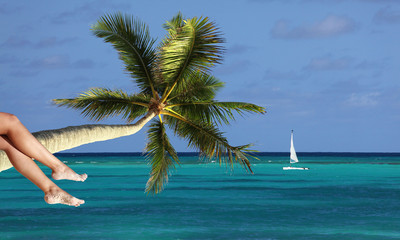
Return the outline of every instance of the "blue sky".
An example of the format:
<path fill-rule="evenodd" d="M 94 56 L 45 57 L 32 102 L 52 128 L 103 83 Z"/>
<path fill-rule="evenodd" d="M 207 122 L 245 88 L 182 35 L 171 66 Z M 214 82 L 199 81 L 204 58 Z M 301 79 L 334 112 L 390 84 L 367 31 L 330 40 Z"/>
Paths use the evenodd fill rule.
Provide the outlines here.
<path fill-rule="evenodd" d="M 153 37 L 161 40 L 165 33 L 161 25 L 180 11 L 187 17 L 206 16 L 215 21 L 224 34 L 226 51 L 223 63 L 215 68 L 213 74 L 227 85 L 216 98 L 222 101 L 246 101 L 267 107 L 268 114 L 262 115 L 249 115 L 245 118 L 238 117 L 236 122 L 222 129 L 233 145 L 253 143 L 258 151 L 289 151 L 290 130 L 295 129 L 295 145 L 297 151 L 395 152 L 399 152 L 400 92 L 400 1 L 390 0 L 224 0 L 185 1 L 179 0 L 164 1 L 104 0 L 82 1 L 10 1 L 0 0 L 0 21 L 2 32 L 0 39 L 0 111 L 13 113 L 19 116 L 30 131 L 36 131 L 90 123 L 76 111 L 51 105 L 51 98 L 71 98 L 92 87 L 121 88 L 129 92 L 137 91 L 128 75 L 123 72 L 123 66 L 115 50 L 90 32 L 90 27 L 102 14 L 120 11 L 136 16 L 148 24 Z M 82 146 L 69 152 L 142 152 L 145 146 L 145 129 L 133 136 Z M 173 138 L 177 151 L 191 151 L 183 141 Z M 111 119 L 102 123 L 124 123 L 119 119 Z"/>

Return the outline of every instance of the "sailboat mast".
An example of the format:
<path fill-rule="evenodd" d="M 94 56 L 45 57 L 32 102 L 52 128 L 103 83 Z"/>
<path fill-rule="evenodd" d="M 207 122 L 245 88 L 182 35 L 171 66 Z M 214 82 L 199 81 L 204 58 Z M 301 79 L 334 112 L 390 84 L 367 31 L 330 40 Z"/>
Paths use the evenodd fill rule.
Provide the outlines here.
<path fill-rule="evenodd" d="M 293 142 L 293 129 L 291 132 L 291 140 L 290 155 L 290 163 L 297 163 L 298 161 L 297 154 L 296 154 Z"/>

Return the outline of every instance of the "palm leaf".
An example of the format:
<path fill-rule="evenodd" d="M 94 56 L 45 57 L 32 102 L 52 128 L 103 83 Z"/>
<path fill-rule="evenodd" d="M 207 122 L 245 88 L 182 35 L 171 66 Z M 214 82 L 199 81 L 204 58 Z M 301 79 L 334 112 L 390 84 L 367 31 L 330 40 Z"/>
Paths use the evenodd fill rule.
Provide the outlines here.
<path fill-rule="evenodd" d="M 147 157 L 151 164 L 151 168 L 150 177 L 146 185 L 146 192 L 155 194 L 163 190 L 164 185 L 168 182 L 169 168 L 174 166 L 173 160 L 178 163 L 178 158 L 177 154 L 175 150 L 170 143 L 163 123 L 158 120 L 152 122 L 149 128 L 148 133 L 148 143 L 146 147 L 147 153 Z"/>
<path fill-rule="evenodd" d="M 234 112 L 242 116 L 246 113 L 265 113 L 265 108 L 258 106 L 254 104 L 242 102 L 220 102 L 212 101 L 210 102 L 192 102 L 177 104 L 172 104 L 166 107 L 167 112 L 170 108 L 171 109 L 190 119 L 195 119 L 193 120 L 209 123 L 230 124 L 230 119 L 235 121 L 235 117 Z"/>
<path fill-rule="evenodd" d="M 215 98 L 217 91 L 223 87 L 224 83 L 218 80 L 218 79 L 211 75 L 198 71 L 193 74 L 191 80 L 189 81 L 184 89 L 174 89 L 171 93 L 169 99 L 168 97 L 168 102 L 174 103 L 178 103 L 198 101 L 202 102 L 203 101 L 211 101 Z"/>
<path fill-rule="evenodd" d="M 169 35 L 167 40 L 164 41 L 165 45 L 160 49 L 160 53 L 162 62 L 162 70 L 164 79 L 168 84 L 168 89 L 163 95 L 163 100 L 164 102 L 175 87 L 181 90 L 185 89 L 187 82 L 190 82 L 192 75 L 196 74 L 197 71 L 208 72 L 214 64 L 221 62 L 223 49 L 220 45 L 223 41 L 217 28 L 214 23 L 209 22 L 208 18 L 193 18 L 185 21 L 184 26 L 173 36 Z"/>
<path fill-rule="evenodd" d="M 153 47 L 155 40 L 150 37 L 149 31 L 147 25 L 129 15 L 124 15 L 120 13 L 117 13 L 103 16 L 91 29 L 96 36 L 104 39 L 104 41 L 112 44 L 115 49 L 119 52 L 120 59 L 122 59 L 125 64 L 125 69 L 131 74 L 135 81 L 143 92 L 150 93 L 155 97 L 156 93 L 154 87 L 154 82 L 152 74 L 152 65 L 155 59 L 155 50 Z"/>
<path fill-rule="evenodd" d="M 218 129 L 217 127 L 212 124 L 191 121 L 178 114 L 164 111 L 165 117 L 165 121 L 170 128 L 179 136 L 188 141 L 188 146 L 196 149 L 203 154 L 210 158 L 217 158 L 220 163 L 224 162 L 232 167 L 235 162 L 241 163 L 244 168 L 252 173 L 251 164 L 247 157 L 250 156 L 251 150 L 247 149 L 252 145 L 247 145 L 235 147 L 230 145 L 228 141 Z"/>
<path fill-rule="evenodd" d="M 59 106 L 64 106 L 75 109 L 81 110 L 81 114 L 93 120 L 99 121 L 106 118 L 120 115 L 129 122 L 133 121 L 136 118 L 146 113 L 148 110 L 150 98 L 142 94 L 130 95 L 121 90 L 113 90 L 102 88 L 93 88 L 77 97 L 70 99 L 56 99 L 52 101 Z"/>
<path fill-rule="evenodd" d="M 165 40 L 167 40 L 171 39 L 174 35 L 178 33 L 184 25 L 184 21 L 183 16 L 181 12 L 177 12 L 179 13 L 175 16 L 169 21 L 168 21 L 164 24 L 163 25 L 164 29 L 168 31 L 169 33 L 169 38 L 165 38 Z"/>

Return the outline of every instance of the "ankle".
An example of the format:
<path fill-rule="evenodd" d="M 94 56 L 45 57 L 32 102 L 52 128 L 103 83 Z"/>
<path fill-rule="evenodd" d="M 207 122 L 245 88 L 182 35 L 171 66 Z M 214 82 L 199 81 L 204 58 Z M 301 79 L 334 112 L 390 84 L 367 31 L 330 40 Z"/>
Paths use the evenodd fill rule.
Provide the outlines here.
<path fill-rule="evenodd" d="M 47 188 L 44 192 L 45 195 L 52 194 L 53 194 L 59 191 L 60 190 L 62 189 L 60 188 L 56 185 L 55 186 L 51 186 Z"/>
<path fill-rule="evenodd" d="M 53 172 L 54 173 L 65 172 L 67 170 L 68 166 L 67 166 L 61 162 L 52 168 Z"/>

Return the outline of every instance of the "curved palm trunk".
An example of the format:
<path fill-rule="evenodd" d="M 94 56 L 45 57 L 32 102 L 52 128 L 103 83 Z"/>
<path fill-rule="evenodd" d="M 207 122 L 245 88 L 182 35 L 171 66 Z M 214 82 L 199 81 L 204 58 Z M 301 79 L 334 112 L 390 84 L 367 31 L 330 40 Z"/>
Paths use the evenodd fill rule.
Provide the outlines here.
<path fill-rule="evenodd" d="M 76 126 L 72 126 L 64 128 L 51 130 L 46 130 L 32 133 L 49 151 L 53 153 L 74 148 L 82 145 L 99 141 L 103 141 L 121 137 L 131 135 L 137 132 L 149 121 L 156 115 L 153 111 L 149 111 L 144 117 L 134 124 L 116 125 L 107 125 L 95 124 Z M 6 154 L 2 151 L 0 151 L 0 172 L 7 169 L 11 168 L 12 166 Z"/>

